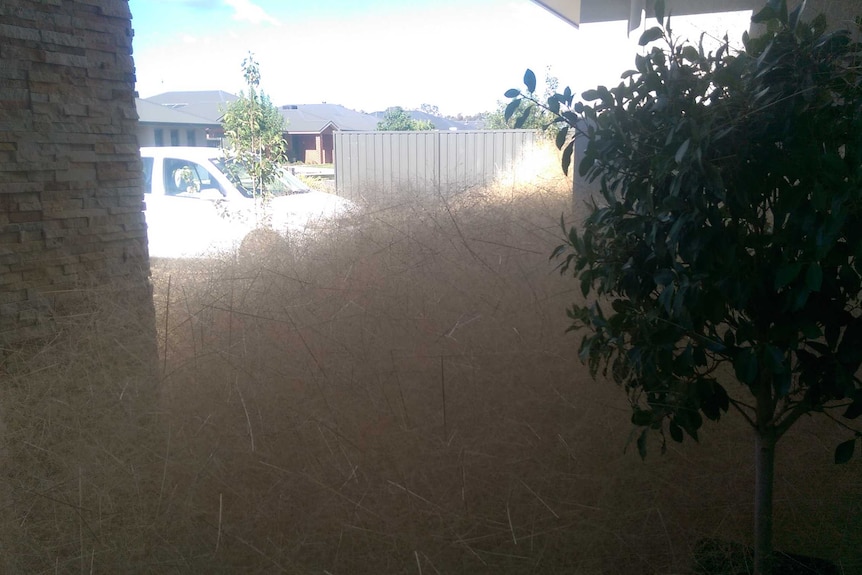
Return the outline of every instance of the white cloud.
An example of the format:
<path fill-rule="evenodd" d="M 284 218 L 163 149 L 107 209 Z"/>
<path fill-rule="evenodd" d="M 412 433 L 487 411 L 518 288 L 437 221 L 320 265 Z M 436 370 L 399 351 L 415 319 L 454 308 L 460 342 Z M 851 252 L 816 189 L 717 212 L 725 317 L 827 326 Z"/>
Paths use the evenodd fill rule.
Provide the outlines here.
<path fill-rule="evenodd" d="M 234 10 L 233 19 L 240 21 L 247 21 L 253 24 L 269 23 L 274 25 L 279 26 L 280 22 L 275 18 L 268 14 L 259 6 L 255 4 L 250 0 L 224 0 L 224 2 Z"/>

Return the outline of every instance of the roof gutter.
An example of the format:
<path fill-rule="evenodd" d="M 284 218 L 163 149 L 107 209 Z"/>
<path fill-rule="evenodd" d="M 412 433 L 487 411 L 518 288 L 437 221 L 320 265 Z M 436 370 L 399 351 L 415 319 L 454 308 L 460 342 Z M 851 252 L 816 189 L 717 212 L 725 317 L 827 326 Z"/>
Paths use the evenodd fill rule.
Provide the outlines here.
<path fill-rule="evenodd" d="M 654 16 L 655 0 L 531 0 L 576 28 L 582 24 L 613 21 L 628 20 L 628 30 L 631 31 L 639 27 L 644 13 L 648 16 Z M 764 4 L 764 0 L 666 0 L 665 13 L 675 15 L 705 14 L 757 9 Z"/>

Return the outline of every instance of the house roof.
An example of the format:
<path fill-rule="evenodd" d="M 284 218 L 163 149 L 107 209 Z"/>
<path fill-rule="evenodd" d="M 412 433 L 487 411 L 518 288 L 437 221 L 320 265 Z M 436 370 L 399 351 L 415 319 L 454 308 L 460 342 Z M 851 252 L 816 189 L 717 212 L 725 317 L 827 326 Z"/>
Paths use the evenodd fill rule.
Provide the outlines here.
<path fill-rule="evenodd" d="M 167 92 L 146 98 L 147 101 L 164 106 L 214 122 L 220 122 L 223 113 L 228 104 L 239 99 L 236 95 L 219 90 L 211 90 L 209 91 L 177 91 Z"/>
<path fill-rule="evenodd" d="M 285 131 L 289 133 L 319 133 L 326 129 L 330 124 L 336 129 L 346 131 L 367 131 L 376 129 L 378 119 L 373 116 L 352 110 L 336 104 L 321 103 L 321 104 L 285 105 L 278 107 L 286 123 Z"/>
<path fill-rule="evenodd" d="M 378 119 L 370 115 L 355 111 L 336 104 L 315 104 L 289 105 L 278 107 L 286 123 L 286 133 L 320 133 L 330 125 L 335 129 L 349 131 L 362 131 L 375 130 Z M 199 123 L 208 123 L 219 124 L 224 110 L 228 104 L 239 99 L 236 95 L 219 90 L 211 91 L 176 91 L 163 93 L 140 101 L 163 109 L 165 114 L 170 111 L 196 117 Z"/>
<path fill-rule="evenodd" d="M 639 27 L 642 10 L 646 10 L 647 17 L 654 17 L 655 0 L 532 0 L 576 27 L 580 24 L 620 20 L 629 20 L 629 30 Z M 751 10 L 763 4 L 763 0 L 665 0 L 665 14 L 686 15 Z"/>
<path fill-rule="evenodd" d="M 211 121 L 179 110 L 142 99 L 136 97 L 136 106 L 140 123 L 161 124 L 195 125 L 208 127 L 220 125 L 218 121 Z"/>

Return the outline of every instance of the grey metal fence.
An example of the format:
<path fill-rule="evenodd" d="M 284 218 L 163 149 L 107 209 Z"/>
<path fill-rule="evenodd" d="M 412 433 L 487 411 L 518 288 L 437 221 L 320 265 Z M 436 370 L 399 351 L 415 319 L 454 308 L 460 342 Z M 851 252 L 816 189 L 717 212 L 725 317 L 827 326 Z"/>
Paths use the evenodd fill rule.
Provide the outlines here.
<path fill-rule="evenodd" d="M 531 130 L 482 130 L 478 131 L 348 132 L 340 131 L 334 132 L 334 160 L 336 189 L 340 195 L 351 198 L 369 191 L 384 192 L 403 190 L 438 192 L 448 192 L 491 183 L 500 173 L 514 168 L 521 157 L 533 148 L 536 142 L 536 133 Z"/>

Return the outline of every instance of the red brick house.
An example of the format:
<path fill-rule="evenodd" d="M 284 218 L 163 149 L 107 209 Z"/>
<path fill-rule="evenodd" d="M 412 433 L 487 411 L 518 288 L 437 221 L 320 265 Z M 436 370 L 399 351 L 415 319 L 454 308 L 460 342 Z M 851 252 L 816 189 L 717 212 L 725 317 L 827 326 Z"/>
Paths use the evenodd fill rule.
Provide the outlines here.
<path fill-rule="evenodd" d="M 333 162 L 333 132 L 337 130 L 346 131 L 363 131 L 376 130 L 378 118 L 334 104 L 320 103 L 322 104 L 285 105 L 280 108 L 286 127 L 285 137 L 288 143 L 288 154 L 291 161 L 309 164 L 324 164 Z"/>

